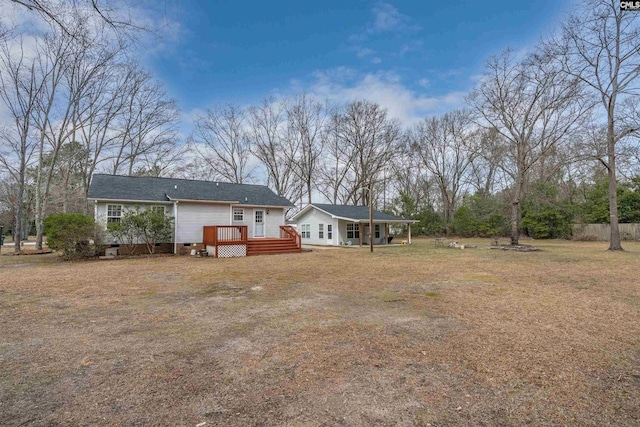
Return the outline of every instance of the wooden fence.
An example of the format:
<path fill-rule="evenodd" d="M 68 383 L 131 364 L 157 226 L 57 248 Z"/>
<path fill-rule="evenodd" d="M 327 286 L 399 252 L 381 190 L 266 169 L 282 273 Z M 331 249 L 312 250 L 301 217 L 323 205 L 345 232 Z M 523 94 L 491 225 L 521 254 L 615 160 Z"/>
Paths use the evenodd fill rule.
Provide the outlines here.
<path fill-rule="evenodd" d="M 609 224 L 572 224 L 572 235 L 575 240 L 589 240 L 608 241 L 610 238 L 611 229 Z M 619 224 L 620 235 L 622 240 L 640 240 L 640 224 L 634 223 L 626 223 L 624 224 Z"/>

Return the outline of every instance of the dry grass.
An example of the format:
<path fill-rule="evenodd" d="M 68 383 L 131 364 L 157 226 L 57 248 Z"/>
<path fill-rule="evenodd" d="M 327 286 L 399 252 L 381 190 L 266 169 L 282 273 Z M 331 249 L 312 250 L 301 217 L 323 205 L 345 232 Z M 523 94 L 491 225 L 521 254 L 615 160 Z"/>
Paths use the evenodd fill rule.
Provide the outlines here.
<path fill-rule="evenodd" d="M 430 240 L 418 241 L 411 247 L 378 248 L 374 254 L 354 249 L 317 250 L 312 253 L 223 260 L 169 257 L 74 263 L 59 262 L 53 255 L 0 258 L 0 425 L 195 425 L 202 422 L 212 425 L 638 425 L 640 421 L 640 243 L 626 243 L 627 253 L 607 253 L 606 244 L 593 242 L 537 242 L 544 252 L 520 253 L 481 249 L 490 241 L 476 241 L 480 248 L 465 251 L 433 247 Z"/>

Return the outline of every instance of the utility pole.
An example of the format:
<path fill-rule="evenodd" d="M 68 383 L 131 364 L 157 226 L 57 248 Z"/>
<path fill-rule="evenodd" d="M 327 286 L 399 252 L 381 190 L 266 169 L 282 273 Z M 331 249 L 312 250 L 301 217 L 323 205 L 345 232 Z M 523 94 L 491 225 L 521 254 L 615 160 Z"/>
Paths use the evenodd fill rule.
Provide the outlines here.
<path fill-rule="evenodd" d="M 372 193 L 372 181 L 370 181 L 369 188 L 369 228 L 370 252 L 373 253 L 373 208 L 372 204 L 373 200 Z"/>

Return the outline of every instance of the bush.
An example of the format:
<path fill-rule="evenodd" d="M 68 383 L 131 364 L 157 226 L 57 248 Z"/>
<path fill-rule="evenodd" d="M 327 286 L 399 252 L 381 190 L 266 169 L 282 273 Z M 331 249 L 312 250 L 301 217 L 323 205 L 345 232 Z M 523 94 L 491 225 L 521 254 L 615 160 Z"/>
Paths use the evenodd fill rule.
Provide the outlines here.
<path fill-rule="evenodd" d="M 173 218 L 167 215 L 161 210 L 151 209 L 141 210 L 138 206 L 136 209 L 126 211 L 122 216 L 120 222 L 108 224 L 108 230 L 110 235 L 122 244 L 127 245 L 129 254 L 134 254 L 138 243 L 145 243 L 149 254 L 154 254 L 156 243 L 162 243 L 171 241 L 173 226 Z"/>
<path fill-rule="evenodd" d="M 521 222 L 521 227 L 527 230 L 527 234 L 531 237 L 538 239 L 544 239 L 567 238 L 571 237 L 571 225 L 572 215 L 564 210 L 558 207 L 547 206 L 532 212 L 527 212 Z"/>
<path fill-rule="evenodd" d="M 91 257 L 95 256 L 101 242 L 101 235 L 99 227 L 97 227 L 93 218 L 79 213 L 59 213 L 48 216 L 44 221 L 45 233 L 47 237 L 47 244 L 50 249 L 61 252 L 64 259 L 77 259 Z"/>
<path fill-rule="evenodd" d="M 509 221 L 502 213 L 505 208 L 504 202 L 500 199 L 494 196 L 488 196 L 480 194 L 465 197 L 463 205 L 456 212 L 454 216 L 453 223 L 455 233 L 463 237 L 481 237 L 504 236 L 509 234 Z"/>
<path fill-rule="evenodd" d="M 173 218 L 166 215 L 163 210 L 148 209 L 139 213 L 138 228 L 138 234 L 144 243 L 145 243 L 150 254 L 154 254 L 156 243 L 166 242 L 171 240 L 173 228 Z"/>
<path fill-rule="evenodd" d="M 402 192 L 394 201 L 395 208 L 387 211 L 389 214 L 417 220 L 418 222 L 412 225 L 412 232 L 415 235 L 437 235 L 442 234 L 445 230 L 445 226 L 444 222 L 439 214 L 435 212 L 432 206 L 427 204 L 418 204 L 412 196 Z"/>

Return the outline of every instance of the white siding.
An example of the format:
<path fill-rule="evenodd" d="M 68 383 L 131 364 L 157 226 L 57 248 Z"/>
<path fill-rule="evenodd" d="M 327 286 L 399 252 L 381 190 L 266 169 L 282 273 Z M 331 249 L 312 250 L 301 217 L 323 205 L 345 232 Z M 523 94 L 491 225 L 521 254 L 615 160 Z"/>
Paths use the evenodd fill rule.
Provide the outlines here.
<path fill-rule="evenodd" d="M 339 240 L 338 244 L 341 242 L 347 245 L 350 240 L 352 245 L 359 245 L 359 238 L 357 237 L 351 238 L 347 238 L 347 224 L 352 222 L 350 221 L 340 220 L 339 223 Z M 359 225 L 358 223 L 355 223 L 356 229 L 358 229 Z"/>
<path fill-rule="evenodd" d="M 284 219 L 283 210 L 281 209 L 267 208 L 269 209 L 265 209 L 265 237 L 280 237 L 280 226 L 284 224 Z M 266 212 L 270 212 L 267 214 Z"/>
<path fill-rule="evenodd" d="M 346 231 L 346 224 L 347 222 L 343 220 L 339 220 L 338 228 L 339 240 L 338 244 L 347 242 Z M 353 244 L 358 244 L 358 239 L 349 239 L 353 241 Z"/>
<path fill-rule="evenodd" d="M 235 208 L 240 209 L 244 209 L 243 221 L 233 221 L 233 225 L 248 225 L 248 238 L 254 238 L 254 224 L 255 218 L 254 214 L 256 210 L 263 210 L 264 229 L 265 237 L 274 238 L 280 237 L 280 226 L 284 225 L 285 209 L 281 208 L 253 207 L 239 206 L 232 206 Z"/>
<path fill-rule="evenodd" d="M 345 243 L 351 241 L 353 245 L 359 245 L 359 238 L 347 238 L 347 225 L 351 221 L 340 220 L 339 228 L 340 240 Z M 379 245 L 384 244 L 385 240 L 385 223 L 376 223 L 379 224 L 380 237 L 375 239 L 375 228 L 376 224 L 374 224 L 374 244 Z M 362 240 L 363 245 L 369 245 L 369 237 L 368 230 L 369 226 L 367 222 L 366 224 L 362 224 L 362 230 L 361 234 Z M 360 227 L 358 223 L 356 223 L 356 227 Z"/>
<path fill-rule="evenodd" d="M 310 238 L 302 238 L 302 244 L 327 245 L 338 245 L 340 241 L 338 235 L 338 221 L 324 212 L 312 207 L 312 208 L 296 220 L 298 233 L 302 231 L 301 226 L 304 224 L 310 224 Z M 333 235 L 331 240 L 328 239 L 327 230 L 327 226 L 331 223 L 333 230 Z M 319 237 L 319 224 L 323 224 L 324 236 L 321 240 Z"/>
<path fill-rule="evenodd" d="M 146 204 L 138 203 L 134 204 L 130 203 L 110 202 L 101 202 L 97 204 L 96 215 L 95 219 L 96 223 L 100 225 L 106 229 L 107 223 L 107 205 L 120 205 L 123 207 L 122 214 L 129 210 L 134 210 L 138 208 L 142 210 L 146 209 L 149 206 L 164 206 L 167 215 L 173 216 L 173 205 L 171 204 L 150 203 Z"/>
<path fill-rule="evenodd" d="M 178 202 L 178 221 L 176 235 L 176 243 L 201 243 L 203 236 L 203 227 L 217 225 L 231 225 L 231 220 L 230 205 L 218 204 L 180 202 Z"/>
<path fill-rule="evenodd" d="M 202 243 L 203 227 L 214 225 L 248 225 L 248 237 L 253 238 L 254 230 L 254 210 L 264 210 L 264 219 L 265 237 L 280 237 L 280 231 L 279 227 L 285 223 L 285 208 L 247 207 L 237 206 L 235 207 L 244 209 L 244 221 L 232 221 L 232 209 L 230 205 L 221 204 L 178 202 L 178 216 L 176 236 L 176 243 Z M 106 228 L 107 204 L 118 204 L 123 206 L 123 212 L 138 207 L 143 209 L 147 206 L 160 206 L 156 203 L 145 204 L 132 204 L 112 202 L 97 204 L 97 210 L 96 222 Z M 168 215 L 173 216 L 173 204 L 162 204 L 165 208 Z"/>
<path fill-rule="evenodd" d="M 95 215 L 95 220 L 105 231 L 107 227 L 107 205 L 118 205 L 122 206 L 122 216 L 127 211 L 136 209 L 137 208 L 143 210 L 150 206 L 165 206 L 165 213 L 170 216 L 173 216 L 173 204 L 147 203 L 137 203 L 133 204 L 131 203 L 109 202 L 101 202 L 96 204 Z M 121 243 L 112 238 L 107 231 L 105 235 L 105 240 L 110 243 Z M 140 244 L 144 241 L 136 241 Z"/>

